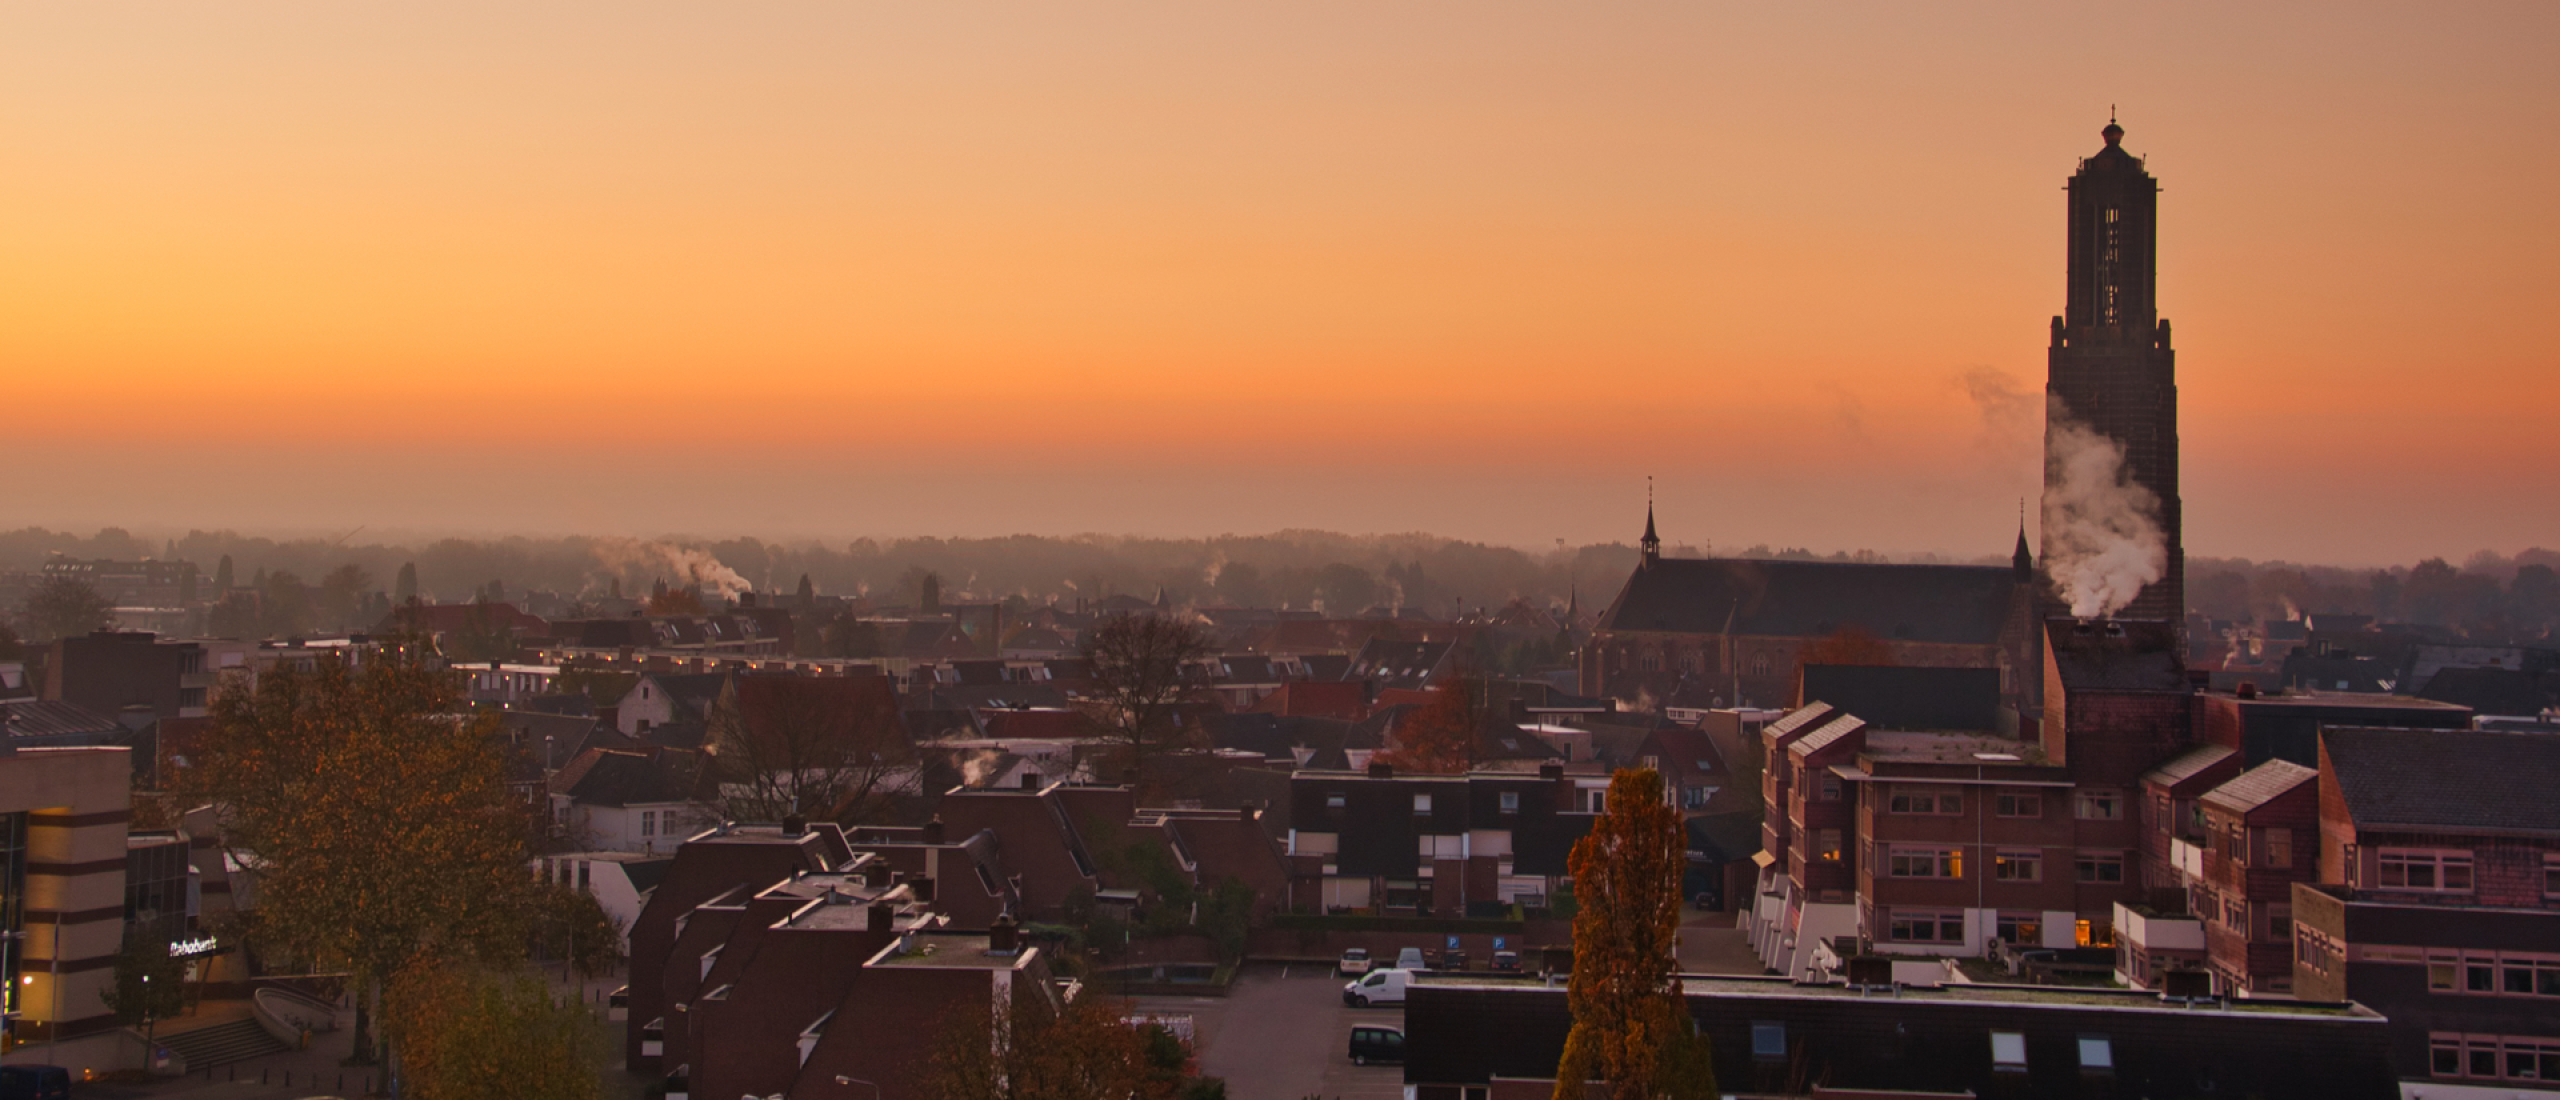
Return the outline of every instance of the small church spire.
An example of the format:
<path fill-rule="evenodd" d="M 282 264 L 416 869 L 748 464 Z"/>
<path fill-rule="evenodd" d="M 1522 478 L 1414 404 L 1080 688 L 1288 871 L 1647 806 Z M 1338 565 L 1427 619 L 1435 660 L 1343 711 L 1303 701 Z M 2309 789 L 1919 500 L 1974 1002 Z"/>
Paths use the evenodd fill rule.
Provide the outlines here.
<path fill-rule="evenodd" d="M 2017 581 L 2021 583 L 2030 583 L 2035 577 L 2035 561 L 2028 541 L 2024 523 L 2024 501 L 2020 499 L 2020 514 L 2017 539 L 2013 553 L 2013 567 Z"/>
<path fill-rule="evenodd" d="M 1653 484 L 1651 476 L 1648 476 L 1648 497 L 1646 526 L 1640 543 L 1641 563 L 1648 566 L 1660 558 L 1660 540 L 1657 534 L 1654 515 Z"/>

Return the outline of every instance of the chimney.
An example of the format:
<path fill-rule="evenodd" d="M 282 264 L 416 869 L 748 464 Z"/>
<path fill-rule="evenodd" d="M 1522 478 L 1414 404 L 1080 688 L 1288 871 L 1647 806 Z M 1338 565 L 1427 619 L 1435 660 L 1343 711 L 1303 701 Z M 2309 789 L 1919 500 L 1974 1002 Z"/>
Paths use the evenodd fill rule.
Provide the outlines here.
<path fill-rule="evenodd" d="M 806 818 L 797 814 L 787 814 L 781 819 L 780 826 L 781 834 L 786 837 L 798 837 L 808 834 L 808 824 Z"/>
<path fill-rule="evenodd" d="M 1010 914 L 1002 914 L 997 917 L 988 930 L 988 955 L 1000 957 L 1018 955 L 1020 951 L 1017 925 Z"/>
<path fill-rule="evenodd" d="M 945 825 L 937 814 L 922 827 L 922 842 L 931 845 L 939 845 L 945 843 Z"/>
<path fill-rule="evenodd" d="M 935 896 L 935 881 L 931 876 L 920 874 L 908 876 L 907 884 L 915 901 L 924 904 L 932 903 Z"/>
<path fill-rule="evenodd" d="M 2253 700 L 2258 698 L 2258 688 L 2254 681 L 2243 681 L 2237 685 L 2236 694 L 2237 698 L 2244 700 Z"/>
<path fill-rule="evenodd" d="M 1378 779 L 1388 779 L 1393 777 L 1393 770 L 1390 764 L 1373 760 L 1367 766 L 1367 777 Z"/>
<path fill-rule="evenodd" d="M 876 888 L 884 887 L 890 884 L 892 871 L 886 860 L 874 854 L 862 867 L 862 875 L 865 885 Z"/>
<path fill-rule="evenodd" d="M 869 908 L 867 924 L 867 931 L 894 931 L 898 908 L 895 904 L 887 902 L 874 902 Z"/>

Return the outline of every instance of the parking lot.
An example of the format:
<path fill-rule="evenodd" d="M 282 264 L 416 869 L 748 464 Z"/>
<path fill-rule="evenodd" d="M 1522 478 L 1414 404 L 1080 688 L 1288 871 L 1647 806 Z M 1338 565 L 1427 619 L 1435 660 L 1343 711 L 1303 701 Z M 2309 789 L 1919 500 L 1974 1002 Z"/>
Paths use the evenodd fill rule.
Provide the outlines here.
<path fill-rule="evenodd" d="M 1352 1066 L 1347 1053 L 1348 1032 L 1355 1022 L 1403 1026 L 1402 1006 L 1355 1009 L 1342 1004 L 1340 989 L 1345 980 L 1322 968 L 1257 966 L 1245 973 L 1226 998 L 1146 997 L 1136 1002 L 1144 1011 L 1193 1015 L 1195 1022 L 1195 1055 L 1204 1074 L 1224 1078 L 1230 1100 L 1301 1100 L 1312 1095 L 1334 1100 L 1400 1100 L 1404 1083 L 1400 1066 Z"/>

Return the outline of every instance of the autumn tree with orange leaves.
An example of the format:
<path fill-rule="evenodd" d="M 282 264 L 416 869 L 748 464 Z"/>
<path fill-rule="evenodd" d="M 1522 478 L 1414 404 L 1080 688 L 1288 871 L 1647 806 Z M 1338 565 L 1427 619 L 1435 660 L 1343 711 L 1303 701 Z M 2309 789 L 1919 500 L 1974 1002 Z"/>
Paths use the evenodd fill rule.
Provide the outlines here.
<path fill-rule="evenodd" d="M 1680 814 L 1666 804 L 1661 774 L 1649 769 L 1620 769 L 1613 775 L 1604 812 L 1572 851 L 1569 866 L 1577 909 L 1574 918 L 1574 958 L 1568 995 L 1573 1020 L 1557 1075 L 1554 1100 L 1585 1100 L 1590 1080 L 1605 1081 L 1612 1100 L 1706 1100 L 1717 1095 L 1708 1047 L 1687 1010 L 1676 966 L 1676 941 L 1685 855 Z"/>
<path fill-rule="evenodd" d="M 258 903 L 244 931 L 272 958 L 313 971 L 351 971 L 367 996 L 358 1001 L 357 1051 L 370 1054 L 365 1023 L 387 980 L 422 961 L 510 960 L 522 951 L 531 878 L 526 869 L 524 809 L 505 788 L 507 751 L 495 714 L 462 715 L 459 680 L 438 665 L 424 641 L 404 640 L 351 659 L 324 658 L 306 671 L 284 666 L 260 675 L 253 689 L 224 691 L 211 706 L 209 731 L 182 788 L 194 803 L 214 805 L 225 843 L 257 871 Z"/>
<path fill-rule="evenodd" d="M 1427 774 L 1462 774 L 1472 770 L 1479 761 L 1482 733 L 1488 711 L 1485 682 L 1472 676 L 1456 676 L 1434 689 L 1430 700 L 1408 716 L 1394 731 L 1395 746 L 1374 758 L 1400 771 Z"/>

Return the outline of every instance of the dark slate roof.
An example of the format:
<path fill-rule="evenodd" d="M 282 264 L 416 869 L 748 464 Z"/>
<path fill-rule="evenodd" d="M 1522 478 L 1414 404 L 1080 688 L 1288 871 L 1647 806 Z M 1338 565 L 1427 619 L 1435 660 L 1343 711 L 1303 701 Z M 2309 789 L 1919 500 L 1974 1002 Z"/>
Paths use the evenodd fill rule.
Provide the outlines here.
<path fill-rule="evenodd" d="M 2301 765 L 2279 759 L 2268 761 L 2240 774 L 2205 793 L 2200 800 L 2221 808 L 2243 813 L 2259 808 L 2275 798 L 2316 781 L 2318 773 Z"/>
<path fill-rule="evenodd" d="M 2535 677 L 2520 669 L 2463 667 L 2445 667 L 2435 672 L 2417 693 L 2422 698 L 2468 706 L 2480 715 L 2529 716 L 2540 714 L 2550 701 Z"/>
<path fill-rule="evenodd" d="M 2221 745 L 2197 745 L 2146 773 L 2143 777 L 2146 781 L 2156 782 L 2166 786 L 2173 786 L 2197 775 L 2234 755 L 2236 750 Z"/>
<path fill-rule="evenodd" d="M 704 715 L 717 700 L 728 677 L 726 673 L 674 674 L 653 674 L 649 677 L 669 698 L 671 704 L 684 706 L 698 716 Z"/>
<path fill-rule="evenodd" d="M 2189 690 L 2173 625 L 2166 622 L 2113 620 L 2102 623 L 2059 619 L 2048 622 L 2048 653 L 2066 690 L 2149 693 L 2183 693 Z"/>
<path fill-rule="evenodd" d="M 1786 637 L 1819 637 L 1856 624 L 1882 638 L 1953 644 L 1995 645 L 2020 588 L 2010 567 L 1876 564 L 1725 559 L 1660 559 L 1637 569 L 1600 621 L 1600 630 L 1722 633 Z"/>
<path fill-rule="evenodd" d="M 683 801 L 687 791 L 678 778 L 669 774 L 667 769 L 642 754 L 590 749 L 553 777 L 551 790 L 585 804 L 617 807 L 638 804 Z"/>
<path fill-rule="evenodd" d="M 665 877 L 674 860 L 670 857 L 655 859 L 622 862 L 622 867 L 635 892 L 644 896 L 658 885 Z"/>
<path fill-rule="evenodd" d="M 0 723 L 4 723 L 8 735 L 14 737 L 74 737 L 122 735 L 126 732 L 123 726 L 114 718 L 73 703 L 59 701 L 26 699 L 0 703 Z"/>
<path fill-rule="evenodd" d="M 1802 672 L 1802 698 L 1822 700 L 1866 720 L 1873 728 L 1900 730 L 1988 731 L 1997 728 L 2002 676 L 1999 669 L 1828 665 L 1807 665 Z"/>
<path fill-rule="evenodd" d="M 2560 735 L 2523 732 L 2332 727 L 2322 732 L 2323 757 L 2358 829 L 2401 829 L 2483 834 L 2560 836 L 2560 798 L 2552 797 L 2551 776 L 2560 775 Z"/>

